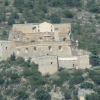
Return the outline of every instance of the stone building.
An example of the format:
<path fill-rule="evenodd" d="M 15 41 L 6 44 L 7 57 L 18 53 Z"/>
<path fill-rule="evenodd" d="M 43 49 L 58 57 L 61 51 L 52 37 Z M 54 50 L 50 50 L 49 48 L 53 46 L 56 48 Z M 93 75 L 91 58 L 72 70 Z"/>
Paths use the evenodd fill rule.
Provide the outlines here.
<path fill-rule="evenodd" d="M 14 24 L 12 27 L 11 32 L 10 30 L 8 41 L 0 41 L 0 60 L 3 60 L 8 58 L 14 52 L 17 58 L 19 56 L 24 57 L 26 61 L 30 56 L 34 62 L 39 64 L 39 71 L 43 74 L 49 73 L 51 74 L 55 73 L 58 69 L 59 67 L 68 68 L 81 68 L 85 69 L 86 68 L 90 68 L 89 60 L 89 56 L 86 51 L 78 49 L 78 41 L 74 41 L 71 32 L 71 24 L 53 24 L 45 22 L 44 23 L 40 23 L 24 24 Z"/>

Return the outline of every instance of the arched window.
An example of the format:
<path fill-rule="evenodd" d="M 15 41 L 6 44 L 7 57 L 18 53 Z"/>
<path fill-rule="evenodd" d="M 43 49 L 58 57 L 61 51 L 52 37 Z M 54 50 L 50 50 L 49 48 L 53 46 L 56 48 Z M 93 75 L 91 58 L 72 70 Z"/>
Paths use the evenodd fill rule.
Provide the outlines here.
<path fill-rule="evenodd" d="M 6 47 L 6 50 L 8 50 L 8 47 Z"/>
<path fill-rule="evenodd" d="M 19 37 L 18 35 L 17 41 L 19 41 Z"/>
<path fill-rule="evenodd" d="M 50 46 L 48 47 L 49 51 L 52 51 L 52 47 Z"/>
<path fill-rule="evenodd" d="M 15 41 L 15 36 L 13 40 Z"/>
<path fill-rule="evenodd" d="M 62 46 L 60 46 L 58 47 L 59 51 L 62 51 Z"/>
<path fill-rule="evenodd" d="M 63 41 L 66 41 L 66 38 L 63 38 Z"/>
<path fill-rule="evenodd" d="M 25 51 L 25 53 L 28 53 L 28 48 L 26 48 Z"/>
<path fill-rule="evenodd" d="M 20 54 L 20 50 L 18 48 L 17 53 L 18 54 Z"/>
<path fill-rule="evenodd" d="M 36 52 L 36 47 L 35 48 L 34 46 L 33 51 Z"/>

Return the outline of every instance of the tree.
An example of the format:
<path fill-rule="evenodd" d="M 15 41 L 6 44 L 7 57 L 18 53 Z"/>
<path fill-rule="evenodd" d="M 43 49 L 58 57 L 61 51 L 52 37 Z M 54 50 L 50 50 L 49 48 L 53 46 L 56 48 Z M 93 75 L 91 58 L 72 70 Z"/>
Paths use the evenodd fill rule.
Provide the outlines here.
<path fill-rule="evenodd" d="M 53 13 L 52 12 L 50 19 L 52 24 L 53 23 L 60 23 L 61 21 L 61 19 L 57 14 Z"/>
<path fill-rule="evenodd" d="M 9 1 L 7 0 L 5 0 L 4 5 L 7 6 L 9 5 Z"/>
<path fill-rule="evenodd" d="M 98 13 L 99 11 L 99 6 L 95 4 L 94 4 L 89 7 L 89 11 L 93 13 Z"/>
<path fill-rule="evenodd" d="M 98 50 L 96 46 L 93 46 L 91 49 L 92 55 L 91 53 L 90 59 L 93 65 L 96 66 L 100 64 L 100 59 L 98 55 L 99 55 L 98 52 Z"/>
<path fill-rule="evenodd" d="M 17 96 L 18 100 L 20 100 L 18 99 L 24 100 L 29 97 L 28 96 L 28 95 L 24 89 L 18 89 L 16 92 L 16 93 L 18 97 Z"/>
<path fill-rule="evenodd" d="M 14 23 L 15 25 L 15 21 L 14 18 L 10 17 L 9 17 L 8 21 L 8 25 L 11 25 L 11 27 Z"/>
<path fill-rule="evenodd" d="M 19 19 L 19 15 L 15 12 L 14 12 L 11 14 L 12 18 L 17 19 Z"/>
<path fill-rule="evenodd" d="M 88 82 L 86 82 L 80 85 L 82 86 L 79 87 L 83 88 L 88 89 L 88 88 L 93 89 L 93 84 Z"/>
<path fill-rule="evenodd" d="M 100 98 L 100 97 L 97 93 L 93 93 L 89 95 L 86 95 L 86 100 L 99 100 Z"/>
<path fill-rule="evenodd" d="M 39 88 L 35 93 L 35 98 L 38 100 L 51 100 L 51 97 L 50 95 L 47 91 L 46 92 L 44 88 Z"/>
<path fill-rule="evenodd" d="M 10 60 L 13 61 L 15 61 L 16 57 L 14 51 L 13 54 L 11 54 Z"/>
<path fill-rule="evenodd" d="M 71 99 L 71 94 L 67 89 L 64 94 L 65 100 L 67 100 Z"/>
<path fill-rule="evenodd" d="M 63 13 L 63 16 L 66 18 L 73 18 L 73 13 L 71 11 L 67 10 L 66 9 Z"/>

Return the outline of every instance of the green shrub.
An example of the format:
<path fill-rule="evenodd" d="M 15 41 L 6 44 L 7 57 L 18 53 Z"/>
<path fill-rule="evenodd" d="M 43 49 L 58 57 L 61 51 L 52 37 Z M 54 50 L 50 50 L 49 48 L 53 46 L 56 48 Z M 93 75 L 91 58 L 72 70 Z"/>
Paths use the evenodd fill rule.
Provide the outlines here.
<path fill-rule="evenodd" d="M 12 83 L 16 83 L 20 82 L 20 78 L 18 74 L 16 73 L 12 73 L 10 77 L 12 82 Z"/>
<path fill-rule="evenodd" d="M 65 100 L 67 100 L 71 99 L 71 95 L 70 91 L 66 90 L 64 94 Z"/>
<path fill-rule="evenodd" d="M 86 100 L 99 100 L 100 99 L 100 95 L 99 95 L 96 93 L 91 93 L 90 95 L 86 95 Z"/>
<path fill-rule="evenodd" d="M 24 89 L 19 89 L 16 91 L 16 95 L 19 97 L 16 98 L 24 100 L 28 98 L 28 95 Z"/>
<path fill-rule="evenodd" d="M 9 94 L 13 93 L 13 89 L 11 88 L 7 88 L 9 89 L 6 89 L 5 94 L 7 95 L 11 95 Z"/>
<path fill-rule="evenodd" d="M 74 85 L 75 83 L 75 85 L 78 84 L 82 83 L 84 80 L 85 79 L 81 76 L 76 76 L 72 77 L 69 81 L 69 85 L 70 84 Z"/>
<path fill-rule="evenodd" d="M 99 11 L 99 6 L 95 4 L 94 4 L 89 7 L 89 11 L 93 13 L 98 13 Z"/>
<path fill-rule="evenodd" d="M 45 90 L 44 88 L 42 88 L 38 89 L 35 93 L 35 95 L 34 95 L 37 100 L 51 100 L 51 98 L 50 94 L 46 91 Z"/>
<path fill-rule="evenodd" d="M 58 14 L 52 13 L 50 17 L 51 24 L 52 23 L 60 23 L 61 22 L 61 18 L 57 15 Z"/>
<path fill-rule="evenodd" d="M 100 17 L 100 16 L 96 14 L 95 17 L 95 19 L 99 19 Z"/>
<path fill-rule="evenodd" d="M 83 88 L 88 89 L 88 88 L 93 89 L 93 84 L 88 82 L 86 82 L 80 85 L 82 86 L 79 87 Z"/>
<path fill-rule="evenodd" d="M 67 10 L 66 9 L 63 13 L 63 17 L 68 18 L 73 18 L 73 13 L 71 11 Z"/>

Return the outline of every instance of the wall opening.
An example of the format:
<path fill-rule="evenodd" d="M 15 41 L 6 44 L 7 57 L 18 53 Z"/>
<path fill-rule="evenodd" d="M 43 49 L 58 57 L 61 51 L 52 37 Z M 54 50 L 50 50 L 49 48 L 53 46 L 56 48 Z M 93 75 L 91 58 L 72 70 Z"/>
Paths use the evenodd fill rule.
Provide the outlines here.
<path fill-rule="evenodd" d="M 67 38 L 63 38 L 63 41 L 66 41 Z"/>
<path fill-rule="evenodd" d="M 19 37 L 18 35 L 17 41 L 19 41 Z"/>
<path fill-rule="evenodd" d="M 68 35 L 70 35 L 70 28 L 68 26 Z"/>
<path fill-rule="evenodd" d="M 18 48 L 17 53 L 18 54 L 20 54 L 20 50 Z"/>
<path fill-rule="evenodd" d="M 52 51 L 52 47 L 50 46 L 48 47 L 49 51 Z"/>
<path fill-rule="evenodd" d="M 13 40 L 15 41 L 15 36 Z"/>
<path fill-rule="evenodd" d="M 51 62 L 51 66 L 53 63 L 54 62 Z"/>
<path fill-rule="evenodd" d="M 39 41 L 43 40 L 43 38 L 41 37 L 39 37 Z"/>
<path fill-rule="evenodd" d="M 28 48 L 26 48 L 25 51 L 25 53 L 28 53 Z"/>
<path fill-rule="evenodd" d="M 28 38 L 26 38 L 26 42 L 28 42 Z"/>
<path fill-rule="evenodd" d="M 34 46 L 33 51 L 36 52 L 36 47 L 35 48 Z"/>
<path fill-rule="evenodd" d="M 74 67 L 75 67 L 74 63 L 73 66 Z"/>
<path fill-rule="evenodd" d="M 8 50 L 8 47 L 6 47 L 6 50 Z"/>
<path fill-rule="evenodd" d="M 47 55 L 49 55 L 48 53 Z"/>
<path fill-rule="evenodd" d="M 62 51 L 62 46 L 60 46 L 58 47 L 59 51 Z"/>

